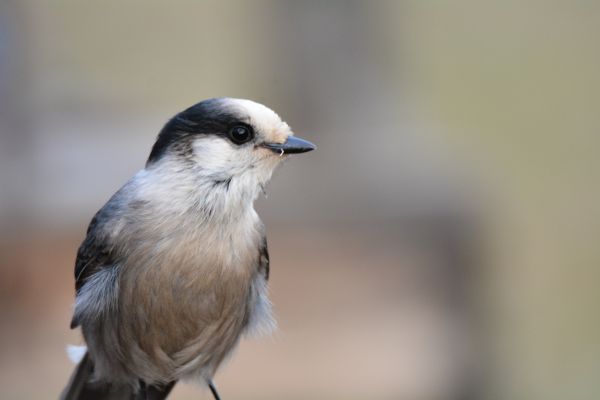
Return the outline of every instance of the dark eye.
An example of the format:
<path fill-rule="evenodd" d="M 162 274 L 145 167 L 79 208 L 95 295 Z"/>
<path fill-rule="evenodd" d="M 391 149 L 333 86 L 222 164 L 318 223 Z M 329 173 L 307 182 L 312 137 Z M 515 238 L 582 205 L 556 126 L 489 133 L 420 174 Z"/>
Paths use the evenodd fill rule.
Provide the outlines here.
<path fill-rule="evenodd" d="M 238 125 L 231 128 L 229 132 L 229 138 L 236 144 L 242 144 L 247 142 L 253 138 L 253 133 L 251 128 L 243 125 Z"/>

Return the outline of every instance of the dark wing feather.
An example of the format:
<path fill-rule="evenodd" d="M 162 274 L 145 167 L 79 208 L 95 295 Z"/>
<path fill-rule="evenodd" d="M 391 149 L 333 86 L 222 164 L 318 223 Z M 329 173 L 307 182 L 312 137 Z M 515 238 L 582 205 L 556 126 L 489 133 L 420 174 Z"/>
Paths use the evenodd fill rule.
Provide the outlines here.
<path fill-rule="evenodd" d="M 266 236 L 264 236 L 259 247 L 259 261 L 258 268 L 259 272 L 263 274 L 265 278 L 265 280 L 269 280 L 270 266 L 270 262 L 267 243 Z"/>
<path fill-rule="evenodd" d="M 75 266 L 75 282 L 76 290 L 79 291 L 89 277 L 99 270 L 102 266 L 108 266 L 113 264 L 114 258 L 111 252 L 110 247 L 98 232 L 98 214 L 92 220 L 88 228 L 86 237 L 80 246 L 78 250 Z"/>
<path fill-rule="evenodd" d="M 86 237 L 80 246 L 78 250 L 74 271 L 76 292 L 78 293 L 90 277 L 100 269 L 114 265 L 116 259 L 110 245 L 106 242 L 105 235 L 100 234 L 99 213 L 92 219 L 88 228 Z M 75 328 L 80 324 L 74 317 L 71 323 L 71 328 Z"/>

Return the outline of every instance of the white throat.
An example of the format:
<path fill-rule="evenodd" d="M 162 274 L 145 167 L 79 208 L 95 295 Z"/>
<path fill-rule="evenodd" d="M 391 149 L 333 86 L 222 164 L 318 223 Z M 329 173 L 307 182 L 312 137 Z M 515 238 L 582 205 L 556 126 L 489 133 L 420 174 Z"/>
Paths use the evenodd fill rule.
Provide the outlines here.
<path fill-rule="evenodd" d="M 248 148 L 248 154 L 241 153 L 219 137 L 197 140 L 193 145 L 193 156 L 188 160 L 175 155 L 167 155 L 147 169 L 140 171 L 137 177 L 138 182 L 137 191 L 142 200 L 147 200 L 172 214 L 197 213 L 205 220 L 212 220 L 216 222 L 237 219 L 250 212 L 254 214 L 253 203 L 270 179 L 275 168 L 279 162 L 278 158 L 268 154 L 259 158 Z"/>

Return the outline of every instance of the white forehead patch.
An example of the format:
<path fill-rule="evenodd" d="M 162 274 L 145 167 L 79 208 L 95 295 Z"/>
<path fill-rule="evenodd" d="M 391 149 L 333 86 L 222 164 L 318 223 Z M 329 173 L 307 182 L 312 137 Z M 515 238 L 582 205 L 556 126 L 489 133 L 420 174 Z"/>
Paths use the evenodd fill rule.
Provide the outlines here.
<path fill-rule="evenodd" d="M 232 107 L 241 113 L 247 115 L 250 119 L 250 123 L 260 134 L 264 136 L 265 141 L 276 143 L 284 143 L 288 136 L 293 135 L 289 126 L 271 109 L 259 103 L 250 100 L 242 99 L 228 99 Z"/>

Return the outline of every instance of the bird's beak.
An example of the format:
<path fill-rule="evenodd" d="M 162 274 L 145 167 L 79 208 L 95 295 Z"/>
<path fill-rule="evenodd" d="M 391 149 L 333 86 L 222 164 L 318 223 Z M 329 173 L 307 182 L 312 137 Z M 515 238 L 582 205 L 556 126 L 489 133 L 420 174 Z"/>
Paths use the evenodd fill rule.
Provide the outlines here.
<path fill-rule="evenodd" d="M 262 146 L 271 150 L 277 153 L 284 154 L 302 153 L 311 151 L 317 148 L 313 143 L 306 140 L 293 136 L 289 136 L 285 142 L 280 144 L 278 143 L 264 143 Z"/>

